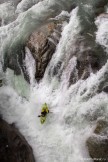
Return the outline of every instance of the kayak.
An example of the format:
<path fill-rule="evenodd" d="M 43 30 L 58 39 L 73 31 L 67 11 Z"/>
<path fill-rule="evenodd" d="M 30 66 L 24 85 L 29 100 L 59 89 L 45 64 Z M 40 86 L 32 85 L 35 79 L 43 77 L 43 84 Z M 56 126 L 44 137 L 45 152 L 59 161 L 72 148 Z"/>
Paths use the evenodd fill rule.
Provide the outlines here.
<path fill-rule="evenodd" d="M 41 116 L 40 119 L 41 124 L 45 124 L 44 123 L 46 120 L 46 116 L 44 117 Z"/>

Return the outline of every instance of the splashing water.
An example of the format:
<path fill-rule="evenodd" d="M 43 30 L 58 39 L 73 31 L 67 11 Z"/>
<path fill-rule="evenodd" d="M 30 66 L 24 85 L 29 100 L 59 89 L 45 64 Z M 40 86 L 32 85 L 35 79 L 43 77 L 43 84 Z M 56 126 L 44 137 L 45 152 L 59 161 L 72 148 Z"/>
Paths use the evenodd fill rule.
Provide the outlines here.
<path fill-rule="evenodd" d="M 89 78 L 85 81 L 79 80 L 74 84 L 68 87 L 69 82 L 70 74 L 76 67 L 76 57 L 73 57 L 70 61 L 70 53 L 74 50 L 72 47 L 80 31 L 79 22 L 77 15 L 78 7 L 72 11 L 71 16 L 69 23 L 65 26 L 63 30 L 61 39 L 54 54 L 50 63 L 45 73 L 43 80 L 38 84 L 34 82 L 34 76 L 35 72 L 34 65 L 32 58 L 30 56 L 30 52 L 26 47 L 27 56 L 25 60 L 25 63 L 28 68 L 28 72 L 31 79 L 31 87 L 30 92 L 27 92 L 29 97 L 27 101 L 16 93 L 16 89 L 13 84 L 7 84 L 0 88 L 0 112 L 3 116 L 4 119 L 10 123 L 14 122 L 24 136 L 32 147 L 37 162 L 74 162 L 87 161 L 87 157 L 92 162 L 92 161 L 89 157 L 86 146 L 86 141 L 93 131 L 95 127 L 96 121 L 100 118 L 108 118 L 108 95 L 103 92 L 99 94 L 97 93 L 99 85 L 104 81 L 107 80 L 108 68 L 108 61 L 102 69 L 95 74 L 91 74 Z M 42 126 L 37 116 L 40 114 L 42 103 L 48 103 L 50 113 L 49 114 L 45 124 Z M 48 79 L 49 75 L 49 70 L 52 74 L 54 66 L 56 66 L 59 61 L 61 61 L 62 65 L 60 70 L 57 71 L 61 73 L 61 78 L 59 81 L 58 77 L 51 75 L 49 83 Z M 104 41 L 99 41 L 100 27 L 97 34 L 97 39 L 99 43 Z M 17 83 L 16 87 L 19 89 L 21 89 Z M 23 84 L 23 79 L 18 82 Z M 9 75 L 11 78 L 10 73 L 7 77 L 9 82 Z M 31 66 L 30 60 L 33 64 L 33 66 Z M 102 42 L 102 45 L 106 46 Z"/>

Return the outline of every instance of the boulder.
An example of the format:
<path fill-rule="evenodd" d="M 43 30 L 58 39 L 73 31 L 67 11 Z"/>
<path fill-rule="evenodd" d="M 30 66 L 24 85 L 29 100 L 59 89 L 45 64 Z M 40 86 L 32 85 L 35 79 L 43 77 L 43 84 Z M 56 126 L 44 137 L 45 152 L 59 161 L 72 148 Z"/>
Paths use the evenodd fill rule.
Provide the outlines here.
<path fill-rule="evenodd" d="M 17 128 L 16 128 L 14 124 L 10 125 L 7 122 L 0 118 L 0 162 L 35 162 L 35 160 L 33 154 L 32 148 L 30 147 L 28 143 L 25 139 L 20 133 Z"/>
<path fill-rule="evenodd" d="M 108 126 L 108 122 L 105 120 L 99 120 L 97 123 L 97 125 L 94 131 L 95 134 L 104 134 L 102 133 L 107 134 L 106 128 L 107 130 Z"/>
<path fill-rule="evenodd" d="M 94 134 L 88 138 L 87 143 L 88 150 L 91 157 L 94 161 L 95 162 L 100 162 L 98 161 L 104 162 L 108 162 L 108 130 L 107 132 L 108 128 L 108 122 L 104 120 L 99 120 L 96 127 L 94 131 Z"/>
<path fill-rule="evenodd" d="M 77 58 L 77 63 L 76 68 L 78 72 L 78 79 L 83 79 L 83 80 L 87 79 L 90 75 L 91 71 L 94 73 L 95 73 L 104 65 L 106 60 L 104 58 L 106 58 L 105 55 L 105 53 L 101 46 L 99 46 L 94 42 L 94 38 L 90 35 L 88 34 L 90 33 L 87 33 L 84 40 L 81 41 L 80 38 L 77 41 L 74 46 L 75 46 L 75 50 L 76 49 L 72 55 L 75 55 Z M 102 53 L 104 56 L 104 57 L 103 59 Z"/>
<path fill-rule="evenodd" d="M 101 1 L 97 1 L 97 3 L 95 7 L 96 9 L 95 10 L 95 14 L 96 16 L 100 15 L 100 14 L 105 12 L 105 7 L 108 3 L 108 1 L 106 0 L 99 0 Z"/>
<path fill-rule="evenodd" d="M 108 0 L 101 0 L 97 1 L 96 7 L 99 8 L 101 8 L 106 7 L 104 6 L 108 4 Z"/>
<path fill-rule="evenodd" d="M 98 161 L 104 162 L 108 162 L 108 137 L 107 136 L 103 137 L 93 135 L 88 139 L 87 144 L 89 151 L 89 153 L 91 157 L 94 161 L 95 162 L 100 162 Z"/>
<path fill-rule="evenodd" d="M 38 82 L 43 76 L 46 68 L 51 59 L 54 52 L 57 44 L 58 44 L 61 34 L 61 29 L 60 25 L 57 24 L 53 22 L 50 23 L 42 27 L 37 31 L 33 33 L 32 34 L 29 39 L 27 43 L 27 46 L 30 50 L 35 60 L 36 64 L 36 72 L 35 77 Z"/>
<path fill-rule="evenodd" d="M 102 91 L 106 92 L 107 94 L 108 92 L 108 85 L 107 85 L 103 87 Z"/>

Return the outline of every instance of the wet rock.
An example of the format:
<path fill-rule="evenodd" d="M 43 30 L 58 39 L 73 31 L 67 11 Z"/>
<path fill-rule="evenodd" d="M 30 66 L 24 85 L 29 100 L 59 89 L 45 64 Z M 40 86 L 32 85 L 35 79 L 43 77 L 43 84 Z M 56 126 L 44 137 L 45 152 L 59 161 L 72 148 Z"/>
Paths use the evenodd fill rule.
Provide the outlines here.
<path fill-rule="evenodd" d="M 76 83 L 76 82 L 78 79 L 78 72 L 76 68 L 74 68 L 74 69 L 71 73 L 69 81 L 69 86 L 72 84 Z"/>
<path fill-rule="evenodd" d="M 89 62 L 85 60 L 81 61 L 78 59 L 77 62 L 77 67 L 76 67 L 78 71 L 78 76 L 79 78 L 84 80 L 88 78 L 90 74 L 89 63 Z"/>
<path fill-rule="evenodd" d="M 15 57 L 9 57 L 11 58 L 6 58 L 4 64 L 3 71 L 6 71 L 7 68 L 9 68 L 13 70 L 14 70 L 15 75 L 20 75 L 21 74 L 21 70 L 20 67 L 14 58 Z"/>
<path fill-rule="evenodd" d="M 104 86 L 102 90 L 103 91 L 107 93 L 108 93 L 108 85 L 106 86 Z"/>
<path fill-rule="evenodd" d="M 104 50 L 101 47 L 101 46 L 96 45 L 95 41 L 94 43 L 94 38 L 88 35 L 85 35 L 87 36 L 82 37 L 82 40 L 80 40 L 81 38 L 79 38 L 79 39 L 75 44 L 75 49 L 76 49 L 73 54 L 74 55 L 77 57 L 77 63 L 76 67 L 78 71 L 78 79 L 87 79 L 90 75 L 91 71 L 93 73 L 95 73 L 105 64 L 106 60 L 105 58 L 106 58 L 105 54 Z M 102 52 L 103 54 L 105 57 L 104 57 L 102 56 Z"/>
<path fill-rule="evenodd" d="M 32 149 L 29 145 L 25 139 L 19 132 L 17 128 L 15 128 L 14 124 L 12 125 L 10 125 L 6 122 L 0 118 L 0 162 L 35 162 Z"/>
<path fill-rule="evenodd" d="M 108 1 L 106 0 L 102 0 L 98 1 L 95 7 L 96 7 L 95 12 L 96 17 L 97 16 L 100 15 L 100 14 L 105 12 L 105 7 L 108 3 Z"/>
<path fill-rule="evenodd" d="M 33 33 L 29 39 L 27 43 L 27 45 L 31 52 L 36 62 L 36 72 L 35 77 L 38 82 L 43 76 L 46 68 L 51 59 L 54 52 L 57 44 L 58 44 L 61 34 L 61 30 L 60 25 L 59 25 L 55 23 L 49 23 L 49 24 L 44 26 L 38 31 Z"/>
<path fill-rule="evenodd" d="M 96 7 L 99 8 L 103 7 L 108 4 L 108 0 L 101 0 L 97 2 Z"/>
<path fill-rule="evenodd" d="M 10 50 L 10 55 L 5 54 L 4 59 L 3 71 L 5 72 L 7 68 L 9 68 L 13 70 L 15 75 L 21 75 L 23 71 L 23 73 L 24 77 L 27 82 L 30 83 L 30 79 L 26 69 L 26 67 L 24 63 L 25 57 L 25 47 L 23 46 L 19 47 L 21 48 L 17 48 L 15 53 L 13 54 Z M 17 56 L 17 60 L 16 58 Z"/>
<path fill-rule="evenodd" d="M 97 16 L 101 14 L 102 13 L 104 13 L 105 9 L 103 7 L 99 7 L 101 8 L 96 9 L 95 14 Z"/>
<path fill-rule="evenodd" d="M 0 79 L 0 87 L 2 87 L 3 83 L 2 79 Z"/>
<path fill-rule="evenodd" d="M 90 156 L 93 158 L 94 162 L 99 162 L 99 161 L 103 162 L 107 162 L 108 160 L 108 139 L 105 135 L 104 139 L 103 137 L 95 136 L 96 135 L 91 135 L 93 136 L 89 138 L 87 142 L 87 144 L 89 151 Z"/>
<path fill-rule="evenodd" d="M 77 41 L 74 46 L 76 50 L 71 54 L 77 56 L 77 67 L 76 67 L 78 71 L 78 79 L 84 79 L 88 78 L 91 72 L 94 73 L 95 73 L 106 63 L 107 57 L 105 53 L 105 52 L 100 45 L 96 44 L 95 39 L 95 32 L 97 31 L 97 27 L 96 27 L 95 23 L 92 23 L 95 21 L 95 17 L 104 12 L 105 10 L 105 6 L 107 5 L 108 1 L 106 0 L 100 0 L 93 3 L 94 7 L 94 11 L 93 9 L 94 14 L 92 16 L 88 16 L 88 19 L 86 19 L 84 18 L 84 14 L 86 11 L 84 10 L 82 15 L 82 11 L 80 7 L 79 10 L 79 15 L 81 22 L 81 27 L 82 27 L 79 38 L 78 37 Z M 91 26 L 90 23 L 87 22 L 91 22 Z"/>
<path fill-rule="evenodd" d="M 94 131 L 95 134 L 99 134 L 108 133 L 106 132 L 105 131 L 107 127 L 108 129 L 108 122 L 104 120 L 99 120 L 97 123 L 97 125 Z"/>
<path fill-rule="evenodd" d="M 58 44 L 61 34 L 61 26 L 58 22 L 58 24 L 54 23 L 50 23 L 42 27 L 37 31 L 33 33 L 32 34 L 29 39 L 26 45 L 21 45 L 16 48 L 15 46 L 15 50 L 14 53 L 10 50 L 8 50 L 9 55 L 6 53 L 5 52 L 4 59 L 4 65 L 3 69 L 5 72 L 7 68 L 9 68 L 13 70 L 15 75 L 19 75 L 23 72 L 24 77 L 27 82 L 30 83 L 30 77 L 27 71 L 27 68 L 24 62 L 25 62 L 26 53 L 25 50 L 25 46 L 27 46 L 30 50 L 36 63 L 36 72 L 35 77 L 38 82 L 43 76 L 46 68 L 55 50 L 57 44 Z"/>
<path fill-rule="evenodd" d="M 108 122 L 104 120 L 99 120 L 96 127 L 94 131 L 94 134 L 88 138 L 87 143 L 88 150 L 91 157 L 92 159 L 93 157 L 94 162 L 100 162 L 98 161 L 107 162 L 108 160 Z"/>

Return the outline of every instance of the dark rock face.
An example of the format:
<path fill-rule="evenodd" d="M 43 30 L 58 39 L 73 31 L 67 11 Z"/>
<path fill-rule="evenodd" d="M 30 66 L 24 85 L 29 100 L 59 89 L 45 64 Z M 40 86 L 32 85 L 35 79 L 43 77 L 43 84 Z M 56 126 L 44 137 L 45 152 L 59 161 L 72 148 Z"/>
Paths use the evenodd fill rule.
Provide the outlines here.
<path fill-rule="evenodd" d="M 108 127 L 108 122 L 104 120 L 99 120 L 97 123 L 97 125 L 94 131 L 95 134 L 106 134 L 107 133 L 106 130 Z"/>
<path fill-rule="evenodd" d="M 11 52 L 10 51 L 11 55 L 8 56 L 7 53 L 4 57 L 4 64 L 3 69 L 5 72 L 7 68 L 9 68 L 13 70 L 15 75 L 21 75 L 22 71 L 24 76 L 24 77 L 27 82 L 30 83 L 30 80 L 27 72 L 26 67 L 24 63 L 25 57 L 25 46 L 21 46 L 20 48 L 17 48 L 15 53 L 14 54 Z"/>
<path fill-rule="evenodd" d="M 94 136 L 96 135 L 93 136 L 89 138 L 87 143 L 89 150 L 90 156 L 93 158 L 94 162 L 99 162 L 101 158 L 101 162 L 107 162 L 108 160 L 108 138 L 107 137 L 102 139 L 98 136 Z"/>
<path fill-rule="evenodd" d="M 88 150 L 91 157 L 93 158 L 94 162 L 99 162 L 101 158 L 101 161 L 103 162 L 107 162 L 108 160 L 108 130 L 107 132 L 108 128 L 108 122 L 103 120 L 99 120 L 101 121 L 98 121 L 96 129 L 94 130 L 94 134 L 90 137 L 88 138 L 87 143 Z"/>
<path fill-rule="evenodd" d="M 106 4 L 107 6 L 108 1 L 106 0 L 99 0 L 96 5 L 97 8 L 104 7 Z"/>
<path fill-rule="evenodd" d="M 96 8 L 95 13 L 96 17 L 97 16 L 102 13 L 104 13 L 105 9 L 104 7 L 108 4 L 108 1 L 106 0 L 102 0 L 98 1 L 95 7 Z"/>
<path fill-rule="evenodd" d="M 92 49 L 88 47 L 88 48 L 87 50 L 85 46 L 84 49 L 85 47 L 85 51 L 84 51 L 79 55 L 78 53 L 77 63 L 78 75 L 79 79 L 82 78 L 80 79 L 84 79 L 88 78 L 92 70 L 93 73 L 95 73 L 101 68 L 101 61 L 97 54 L 97 50 L 98 51 L 96 48 Z M 104 64 L 104 60 L 103 62 L 102 64 Z"/>
<path fill-rule="evenodd" d="M 86 34 L 87 35 L 80 36 L 78 41 L 77 39 L 77 42 L 75 42 L 75 51 L 71 53 L 71 55 L 70 57 L 76 56 L 77 58 L 77 63 L 76 68 L 72 73 L 70 79 L 70 85 L 75 83 L 76 81 L 80 79 L 84 80 L 88 78 L 89 77 L 91 72 L 94 73 L 95 73 L 105 64 L 106 60 L 106 55 L 104 51 L 101 46 L 98 46 L 94 40 L 94 35 L 93 37 L 87 33 Z M 83 41 L 81 39 L 82 37 Z"/>
<path fill-rule="evenodd" d="M 14 125 L 10 125 L 0 118 L 0 162 L 35 162 L 32 149 L 31 148 L 28 144 L 24 137 L 19 133 L 18 129 L 16 129 Z"/>
<path fill-rule="evenodd" d="M 102 90 L 103 91 L 107 93 L 108 93 L 108 85 L 106 86 L 104 86 Z"/>
<path fill-rule="evenodd" d="M 31 36 L 27 44 L 28 48 L 29 48 L 36 62 L 36 72 L 35 77 L 38 82 L 43 76 L 46 68 L 51 59 L 54 52 L 57 44 L 58 44 L 60 36 L 61 36 L 60 26 L 56 26 L 58 25 L 54 23 L 49 23 L 49 24 L 42 27 L 38 32 L 34 32 Z"/>
<path fill-rule="evenodd" d="M 79 14 L 81 22 L 82 28 L 82 32 L 81 30 L 80 35 L 77 41 L 74 46 L 75 46 L 76 50 L 71 54 L 77 56 L 77 65 L 76 67 L 78 71 L 78 79 L 87 79 L 89 76 L 91 72 L 96 73 L 105 63 L 107 59 L 105 52 L 100 45 L 96 44 L 95 39 L 95 33 L 97 29 L 95 25 L 95 23 L 91 23 L 91 25 L 84 19 L 83 18 L 82 10 L 79 9 Z M 94 20 L 96 17 L 96 16 L 100 15 L 100 14 L 105 12 L 105 7 L 108 3 L 108 1 L 106 0 L 99 0 L 94 3 L 94 15 L 93 13 L 92 17 L 88 17 L 89 19 L 89 21 L 94 22 Z M 103 14 L 102 18 L 105 17 L 105 18 L 108 16 L 104 16 L 107 14 Z M 71 82 L 72 84 L 76 82 L 76 81 L 73 82 L 71 78 Z"/>

